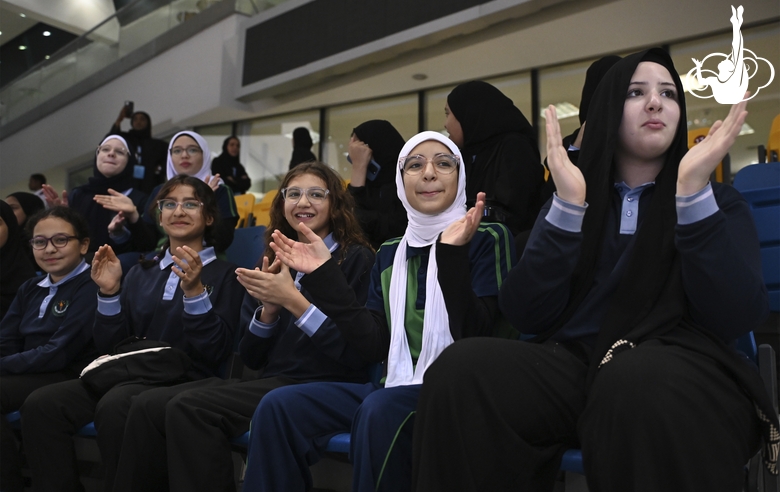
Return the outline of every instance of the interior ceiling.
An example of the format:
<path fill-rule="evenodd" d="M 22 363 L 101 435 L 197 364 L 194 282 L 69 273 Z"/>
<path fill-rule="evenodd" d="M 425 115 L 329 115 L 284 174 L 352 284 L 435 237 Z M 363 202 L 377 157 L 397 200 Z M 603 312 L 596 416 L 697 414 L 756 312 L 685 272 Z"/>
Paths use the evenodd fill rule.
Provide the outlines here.
<path fill-rule="evenodd" d="M 39 21 L 29 16 L 21 17 L 18 13 L 8 10 L 0 1 L 0 33 L 0 47 L 32 27 Z"/>

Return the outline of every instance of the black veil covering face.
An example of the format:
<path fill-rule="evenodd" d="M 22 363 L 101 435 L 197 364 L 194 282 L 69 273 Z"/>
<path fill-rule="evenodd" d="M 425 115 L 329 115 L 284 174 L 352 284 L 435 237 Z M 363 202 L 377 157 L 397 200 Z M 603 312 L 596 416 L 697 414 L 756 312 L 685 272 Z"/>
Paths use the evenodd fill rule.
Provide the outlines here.
<path fill-rule="evenodd" d="M 381 169 L 373 181 L 367 179 L 366 186 L 376 187 L 395 182 L 395 167 L 399 154 L 405 143 L 404 139 L 390 122 L 383 120 L 371 120 L 361 124 L 353 129 L 353 133 L 372 150 L 372 158 L 380 165 Z"/>
<path fill-rule="evenodd" d="M 471 81 L 458 86 L 447 96 L 447 103 L 452 114 L 458 122 L 462 130 L 463 143 L 461 149 L 466 170 L 466 184 L 467 206 L 473 206 L 478 192 L 486 192 L 485 215 L 487 220 L 505 223 L 514 235 L 531 228 L 540 208 L 539 195 L 544 184 L 544 174 L 534 129 L 514 103 L 497 88 L 483 81 Z"/>

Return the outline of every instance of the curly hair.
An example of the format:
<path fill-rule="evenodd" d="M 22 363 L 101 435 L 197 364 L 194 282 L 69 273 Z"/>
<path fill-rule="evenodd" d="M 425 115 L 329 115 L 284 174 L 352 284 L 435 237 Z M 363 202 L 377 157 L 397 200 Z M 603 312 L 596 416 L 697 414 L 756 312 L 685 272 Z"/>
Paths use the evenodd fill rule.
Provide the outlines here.
<path fill-rule="evenodd" d="M 284 198 L 280 190 L 287 187 L 294 178 L 307 174 L 315 176 L 323 181 L 329 191 L 328 197 L 329 205 L 329 228 L 336 242 L 341 245 L 341 256 L 339 263 L 345 258 L 347 249 L 354 245 L 361 245 L 373 250 L 365 236 L 354 213 L 355 204 L 352 195 L 347 191 L 345 183 L 337 173 L 324 163 L 315 161 L 299 164 L 287 173 L 280 184 L 279 191 L 272 202 L 270 210 L 270 225 L 265 232 L 266 249 L 264 254 L 271 264 L 276 257 L 270 246 L 273 231 L 279 229 L 286 237 L 297 238 L 297 232 L 286 220 L 284 210 Z"/>
<path fill-rule="evenodd" d="M 184 174 L 180 174 L 165 182 L 151 204 L 148 211 L 153 216 L 159 221 L 159 216 L 158 201 L 164 199 L 172 190 L 178 186 L 189 186 L 193 189 L 194 197 L 203 204 L 201 211 L 204 221 L 212 219 L 211 225 L 205 225 L 204 236 L 204 240 L 208 246 L 215 244 L 216 239 L 215 232 L 220 220 L 220 216 L 215 193 L 209 185 L 197 178 Z M 146 268 L 158 262 L 154 260 L 143 260 L 142 258 L 141 264 Z M 160 251 L 163 252 L 170 246 L 170 241 L 166 240 Z M 157 255 L 156 259 L 163 255 Z"/>

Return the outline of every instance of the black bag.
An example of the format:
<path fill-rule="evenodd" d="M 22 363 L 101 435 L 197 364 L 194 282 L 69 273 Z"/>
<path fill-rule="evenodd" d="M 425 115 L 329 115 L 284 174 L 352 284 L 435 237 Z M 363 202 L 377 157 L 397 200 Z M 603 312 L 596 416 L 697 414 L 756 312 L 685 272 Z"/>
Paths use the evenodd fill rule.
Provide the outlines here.
<path fill-rule="evenodd" d="M 113 355 L 104 355 L 96 359 L 82 370 L 80 377 L 87 386 L 100 393 L 104 393 L 119 384 L 128 382 L 150 384 L 174 384 L 188 380 L 187 373 L 193 363 L 186 353 L 163 342 L 132 337 L 117 344 Z"/>

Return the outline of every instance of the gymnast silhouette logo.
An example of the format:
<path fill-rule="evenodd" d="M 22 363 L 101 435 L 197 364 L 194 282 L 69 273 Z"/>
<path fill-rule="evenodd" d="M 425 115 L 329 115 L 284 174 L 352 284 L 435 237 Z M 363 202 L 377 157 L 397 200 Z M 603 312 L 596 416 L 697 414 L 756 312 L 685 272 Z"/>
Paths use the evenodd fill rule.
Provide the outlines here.
<path fill-rule="evenodd" d="M 731 105 L 735 104 L 742 100 L 748 88 L 749 80 L 755 76 L 758 72 L 760 62 L 765 62 L 771 72 L 767 83 L 753 91 L 748 99 L 751 99 L 772 82 L 774 77 L 774 67 L 767 59 L 758 56 L 752 51 L 744 47 L 741 31 L 744 10 L 741 5 L 736 9 L 731 5 L 732 15 L 730 19 L 732 26 L 732 50 L 730 54 L 716 53 L 710 54 L 701 61 L 691 58 L 696 66 L 687 73 L 688 79 L 698 81 L 699 87 L 691 88 L 689 92 L 697 98 L 706 99 L 712 97 L 720 104 Z M 723 58 L 717 65 L 718 73 L 701 67 L 710 58 Z M 712 87 L 712 95 L 707 95 L 698 94 L 705 91 L 708 87 Z"/>

